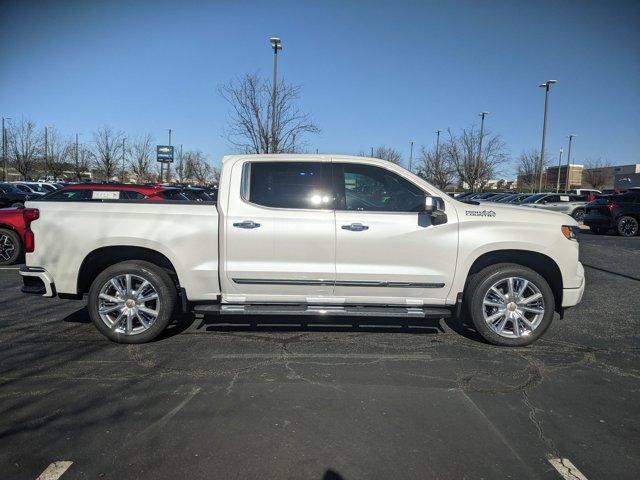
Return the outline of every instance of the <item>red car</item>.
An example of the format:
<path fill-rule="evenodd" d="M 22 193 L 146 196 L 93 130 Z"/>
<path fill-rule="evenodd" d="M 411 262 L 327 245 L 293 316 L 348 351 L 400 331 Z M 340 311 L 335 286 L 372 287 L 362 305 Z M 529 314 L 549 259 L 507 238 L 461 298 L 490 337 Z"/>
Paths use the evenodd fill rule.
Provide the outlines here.
<path fill-rule="evenodd" d="M 10 265 L 17 262 L 22 256 L 25 251 L 29 252 L 33 251 L 34 244 L 33 235 L 29 227 L 31 222 L 38 218 L 39 213 L 37 209 L 11 208 L 0 209 L 0 265 Z"/>
<path fill-rule="evenodd" d="M 91 183 L 78 184 L 68 185 L 45 196 L 42 200 L 69 201 L 108 200 L 137 200 L 146 199 L 152 201 L 177 200 L 183 201 L 188 200 L 181 194 L 179 189 L 160 185 L 109 184 Z"/>

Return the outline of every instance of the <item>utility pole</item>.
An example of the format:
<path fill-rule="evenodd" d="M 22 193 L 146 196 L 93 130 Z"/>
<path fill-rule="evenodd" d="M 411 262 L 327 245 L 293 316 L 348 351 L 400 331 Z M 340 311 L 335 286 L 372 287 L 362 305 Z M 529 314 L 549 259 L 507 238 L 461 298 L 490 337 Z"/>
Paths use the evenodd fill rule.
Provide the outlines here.
<path fill-rule="evenodd" d="M 48 128 L 49 127 L 45 126 L 44 147 L 45 151 L 44 156 L 44 158 L 45 172 L 47 167 L 48 161 Z"/>
<path fill-rule="evenodd" d="M 436 163 L 438 162 L 439 158 L 439 141 L 441 130 L 436 130 L 436 132 L 435 132 L 437 136 L 436 139 L 436 148 L 435 157 Z"/>
<path fill-rule="evenodd" d="M 5 124 L 5 120 L 11 120 L 8 118 L 2 117 L 2 143 L 3 175 L 3 181 L 6 182 L 8 177 L 7 156 L 7 152 L 6 154 L 7 149 L 8 141 L 6 133 Z"/>
<path fill-rule="evenodd" d="M 271 140 L 271 153 L 277 153 L 276 136 L 276 106 L 277 84 L 277 57 L 278 51 L 282 49 L 281 39 L 277 37 L 271 37 L 269 40 L 274 52 L 273 63 L 273 73 L 272 96 L 272 116 L 271 121 L 272 125 Z"/>
<path fill-rule="evenodd" d="M 80 181 L 79 164 L 79 148 L 78 133 L 76 133 L 75 136 L 75 162 L 76 168 L 77 180 Z"/>
<path fill-rule="evenodd" d="M 410 141 L 410 152 L 409 167 L 409 171 L 412 172 L 412 167 L 413 153 L 413 149 L 414 141 Z"/>
<path fill-rule="evenodd" d="M 540 88 L 545 88 L 544 116 L 543 122 L 542 143 L 540 155 L 540 173 L 539 188 L 539 192 L 542 192 L 542 184 L 544 165 L 545 146 L 547 123 L 548 97 L 551 84 L 557 83 L 557 80 L 549 80 L 539 85 Z"/>
<path fill-rule="evenodd" d="M 572 139 L 577 135 L 571 134 L 568 135 L 569 142 L 567 159 L 566 178 L 566 185 L 565 192 L 567 192 L 570 188 L 570 176 L 569 178 L 570 171 L 571 155 Z"/>
<path fill-rule="evenodd" d="M 371 147 L 371 158 L 374 158 L 374 147 Z"/>
<path fill-rule="evenodd" d="M 561 162 L 562 162 L 563 148 L 560 148 L 558 166 L 557 178 L 556 193 L 559 193 L 560 182 Z"/>
<path fill-rule="evenodd" d="M 125 183 L 125 138 L 123 138 L 122 141 L 122 165 L 121 178 L 121 182 L 119 183 Z"/>
<path fill-rule="evenodd" d="M 482 112 L 478 115 L 481 116 L 481 123 L 480 132 L 479 147 L 477 164 L 476 173 L 476 177 L 473 181 L 479 180 L 482 171 L 481 167 L 482 163 L 482 147 L 484 132 L 484 124 L 485 116 L 489 114 L 489 112 Z M 475 190 L 475 184 L 472 189 Z"/>

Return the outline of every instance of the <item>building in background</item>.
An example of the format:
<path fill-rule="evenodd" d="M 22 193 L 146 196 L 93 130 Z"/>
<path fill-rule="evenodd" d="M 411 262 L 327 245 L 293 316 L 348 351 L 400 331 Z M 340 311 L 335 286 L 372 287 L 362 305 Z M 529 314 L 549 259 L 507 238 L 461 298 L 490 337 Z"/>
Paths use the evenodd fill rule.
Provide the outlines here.
<path fill-rule="evenodd" d="M 636 174 L 640 174 L 640 163 L 633 164 L 609 166 L 595 169 L 586 169 L 583 171 L 582 186 L 586 188 L 594 188 L 590 179 L 597 178 L 599 183 L 605 183 L 600 189 L 621 189 L 615 185 L 615 178 L 622 178 Z"/>
<path fill-rule="evenodd" d="M 567 188 L 567 165 L 563 165 L 559 167 L 555 166 L 547 168 L 545 176 L 545 184 L 547 190 L 555 191 L 558 181 L 558 175 L 560 178 L 560 190 Z M 569 183 L 568 187 L 569 189 L 582 187 L 582 181 L 584 166 L 577 164 L 573 164 L 569 166 Z"/>

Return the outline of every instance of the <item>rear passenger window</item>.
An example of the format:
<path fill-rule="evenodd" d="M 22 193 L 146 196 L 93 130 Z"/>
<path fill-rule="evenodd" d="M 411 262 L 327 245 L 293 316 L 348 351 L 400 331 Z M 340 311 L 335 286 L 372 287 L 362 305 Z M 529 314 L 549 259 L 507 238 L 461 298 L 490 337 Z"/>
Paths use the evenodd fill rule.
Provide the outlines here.
<path fill-rule="evenodd" d="M 78 201 L 86 199 L 91 192 L 90 190 L 61 190 L 50 193 L 46 196 L 45 200 L 58 201 Z"/>
<path fill-rule="evenodd" d="M 322 162 L 252 162 L 244 166 L 249 169 L 248 175 L 242 175 L 248 183 L 248 199 L 246 185 L 244 189 L 245 197 L 252 203 L 268 207 L 298 209 L 331 209 L 333 203 L 329 181 L 329 167 L 325 167 Z"/>

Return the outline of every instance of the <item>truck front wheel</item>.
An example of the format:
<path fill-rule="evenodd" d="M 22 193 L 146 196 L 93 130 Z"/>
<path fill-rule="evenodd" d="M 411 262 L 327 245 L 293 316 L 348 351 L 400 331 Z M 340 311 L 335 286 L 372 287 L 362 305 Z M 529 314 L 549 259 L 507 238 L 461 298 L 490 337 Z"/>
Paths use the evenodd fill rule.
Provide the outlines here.
<path fill-rule="evenodd" d="M 172 317 L 177 297 L 177 290 L 169 275 L 159 267 L 146 261 L 126 261 L 108 267 L 95 278 L 89 290 L 88 309 L 93 322 L 100 332 L 112 341 L 120 343 L 142 343 L 150 341 L 163 331 Z"/>
<path fill-rule="evenodd" d="M 533 270 L 517 264 L 502 263 L 488 267 L 474 275 L 468 286 L 466 300 L 471 318 L 479 334 L 490 343 L 503 346 L 522 346 L 530 344 L 539 338 L 551 324 L 555 309 L 555 302 L 553 292 L 545 279 Z"/>

